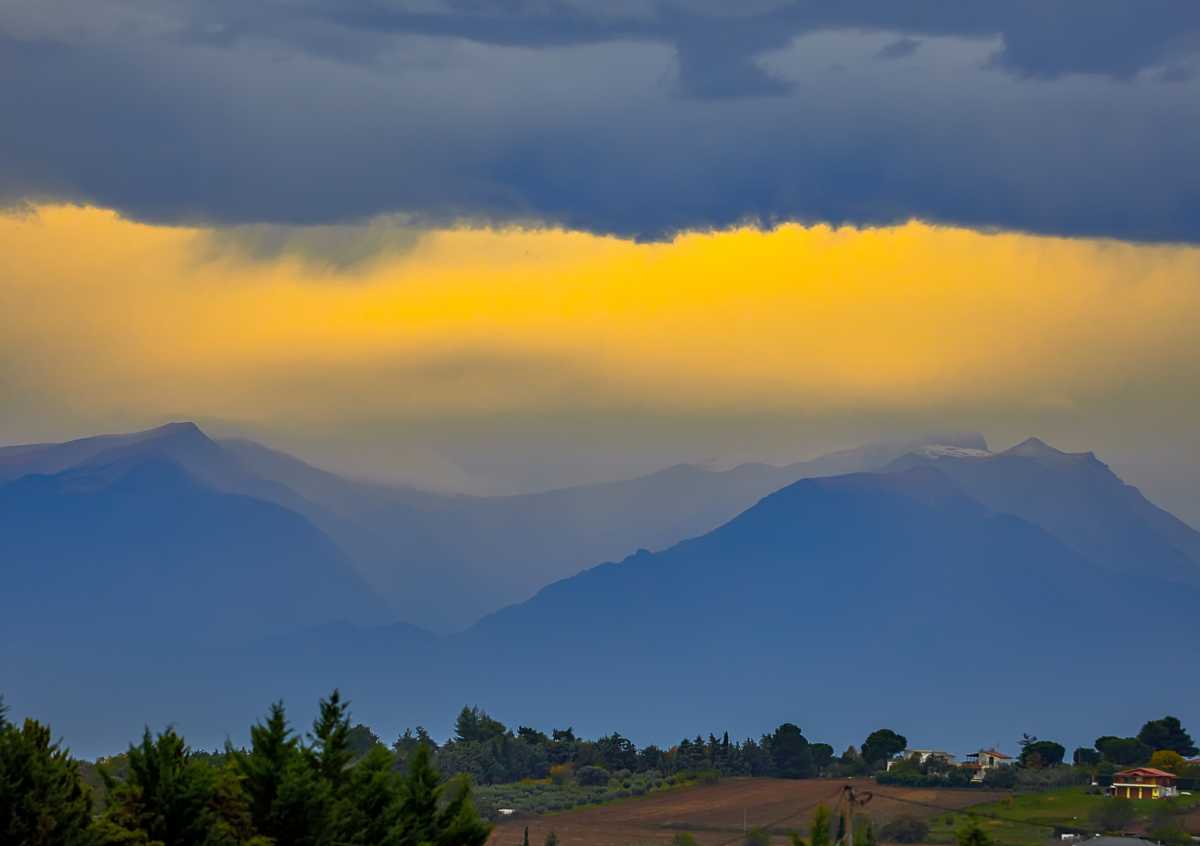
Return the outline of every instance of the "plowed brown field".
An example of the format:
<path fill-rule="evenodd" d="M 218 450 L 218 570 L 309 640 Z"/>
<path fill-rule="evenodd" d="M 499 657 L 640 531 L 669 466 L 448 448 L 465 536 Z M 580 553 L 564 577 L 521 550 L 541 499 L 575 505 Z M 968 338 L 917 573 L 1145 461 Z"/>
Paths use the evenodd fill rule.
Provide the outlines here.
<path fill-rule="evenodd" d="M 540 846 L 550 831 L 556 832 L 561 846 L 636 846 L 668 843 L 677 831 L 691 832 L 701 846 L 730 846 L 740 843 L 744 827 L 760 826 L 773 832 L 772 843 L 785 844 L 788 830 L 806 831 L 813 810 L 821 803 L 834 808 L 845 784 L 852 784 L 860 794 L 871 792 L 875 797 L 860 810 L 879 827 L 895 817 L 907 815 L 925 819 L 941 813 L 925 804 L 954 809 L 996 800 L 1005 794 L 982 790 L 914 789 L 877 785 L 869 781 L 759 779 L 728 779 L 716 785 L 686 788 L 548 816 L 504 820 L 498 824 L 489 846 L 521 846 L 524 826 L 529 826 L 531 846 Z"/>

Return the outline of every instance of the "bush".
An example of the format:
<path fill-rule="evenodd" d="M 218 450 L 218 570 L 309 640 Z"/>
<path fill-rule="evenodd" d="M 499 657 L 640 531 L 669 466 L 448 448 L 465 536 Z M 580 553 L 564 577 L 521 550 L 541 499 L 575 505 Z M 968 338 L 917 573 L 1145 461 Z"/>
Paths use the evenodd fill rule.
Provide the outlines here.
<path fill-rule="evenodd" d="M 929 829 L 928 825 L 923 821 L 911 816 L 903 816 L 895 819 L 883 826 L 880 831 L 881 840 L 898 843 L 921 843 L 927 840 Z"/>
<path fill-rule="evenodd" d="M 1105 801 L 1093 809 L 1089 816 L 1091 823 L 1102 832 L 1119 832 L 1124 830 L 1132 823 L 1137 815 L 1131 801 L 1113 798 Z"/>
<path fill-rule="evenodd" d="M 600 786 L 605 785 L 609 782 L 610 775 L 608 771 L 600 767 L 590 766 L 584 766 L 577 771 L 576 776 L 576 780 L 580 785 L 587 786 Z"/>
<path fill-rule="evenodd" d="M 715 769 L 707 769 L 696 772 L 695 777 L 698 782 L 703 785 L 708 785 L 717 784 L 720 780 L 720 772 Z"/>
<path fill-rule="evenodd" d="M 1014 767 L 1010 766 L 1000 766 L 989 769 L 985 774 L 983 780 L 983 784 L 988 787 L 1001 788 L 1011 788 L 1015 786 L 1017 779 L 1017 773 Z"/>
<path fill-rule="evenodd" d="M 757 826 L 750 829 L 746 834 L 744 840 L 744 846 L 769 846 L 770 842 L 770 834 L 763 828 Z"/>
<path fill-rule="evenodd" d="M 671 846 L 698 846 L 696 838 L 690 832 L 679 832 L 672 838 Z"/>

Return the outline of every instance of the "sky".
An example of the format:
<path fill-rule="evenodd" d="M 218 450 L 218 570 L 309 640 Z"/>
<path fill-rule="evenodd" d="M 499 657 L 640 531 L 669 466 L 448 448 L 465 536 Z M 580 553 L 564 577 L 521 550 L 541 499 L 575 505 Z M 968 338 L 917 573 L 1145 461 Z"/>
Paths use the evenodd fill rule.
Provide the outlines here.
<path fill-rule="evenodd" d="M 1200 4 L 1156 0 L 1071 2 L 657 2 L 653 0 L 277 2 L 11 0 L 0 8 L 0 443 L 49 440 L 194 418 L 216 433 L 250 435 L 344 472 L 447 489 L 498 492 L 628 476 L 677 462 L 788 461 L 873 439 L 959 429 L 980 430 L 998 448 L 1036 434 L 1063 448 L 1092 451 L 1195 525 L 1200 518 Z"/>

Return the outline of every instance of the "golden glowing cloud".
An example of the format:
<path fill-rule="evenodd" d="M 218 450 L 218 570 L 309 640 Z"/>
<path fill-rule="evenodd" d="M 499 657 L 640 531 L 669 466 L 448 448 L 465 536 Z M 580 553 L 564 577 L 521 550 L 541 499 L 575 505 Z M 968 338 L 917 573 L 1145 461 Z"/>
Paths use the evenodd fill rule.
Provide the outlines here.
<path fill-rule="evenodd" d="M 463 229 L 433 232 L 346 271 L 285 252 L 271 260 L 213 248 L 212 232 L 140 225 L 95 208 L 47 207 L 0 219 L 0 400 L 51 394 L 62 407 L 120 416 L 190 413 L 265 424 L 284 419 L 322 423 L 616 408 L 671 414 L 776 411 L 812 415 L 928 408 L 1097 408 L 1128 391 L 1154 385 L 1195 394 L 1200 306 L 1200 250 L 978 232 L 920 224 L 865 230 L 797 226 L 684 235 L 667 244 L 640 244 L 572 232 Z"/>

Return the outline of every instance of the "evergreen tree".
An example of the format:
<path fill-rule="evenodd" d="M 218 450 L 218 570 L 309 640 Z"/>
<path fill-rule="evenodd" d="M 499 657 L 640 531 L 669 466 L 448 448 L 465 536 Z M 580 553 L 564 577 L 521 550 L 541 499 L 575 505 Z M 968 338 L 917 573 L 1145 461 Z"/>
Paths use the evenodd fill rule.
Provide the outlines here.
<path fill-rule="evenodd" d="M 1200 751 L 1187 731 L 1183 728 L 1179 719 L 1172 716 L 1167 716 L 1161 719 L 1147 722 L 1139 732 L 1137 739 L 1153 751 L 1166 750 L 1175 752 L 1185 757 L 1195 755 Z"/>
<path fill-rule="evenodd" d="M 394 767 L 395 757 L 382 746 L 374 746 L 350 770 L 345 799 L 338 804 L 338 811 L 333 825 L 335 842 L 341 846 L 395 846 L 402 842 L 403 810 L 402 806 L 403 782 Z"/>
<path fill-rule="evenodd" d="M 309 753 L 321 777 L 336 791 L 345 783 L 347 768 L 353 758 L 350 741 L 349 703 L 343 701 L 336 688 L 329 698 L 320 700 L 318 718 L 313 722 L 312 743 Z"/>
<path fill-rule="evenodd" d="M 227 751 L 241 779 L 255 828 L 261 834 L 279 843 L 295 843 L 299 845 L 317 843 L 327 826 L 331 802 L 330 789 L 304 755 L 299 740 L 290 729 L 282 701 L 271 705 L 266 720 L 251 727 L 251 749 L 248 753 L 227 747 Z"/>
<path fill-rule="evenodd" d="M 27 846 L 79 846 L 87 845 L 92 806 L 90 791 L 81 781 L 78 765 L 58 743 L 52 742 L 50 729 L 33 720 L 25 720 L 20 729 L 8 722 L 0 699 L 0 843 Z"/>
<path fill-rule="evenodd" d="M 808 778 L 814 774 L 812 754 L 807 740 L 803 735 L 800 728 L 790 723 L 780 725 L 770 739 L 771 759 L 776 775 L 783 778 Z"/>
<path fill-rule="evenodd" d="M 228 846 L 253 841 L 253 827 L 251 814 L 235 774 L 227 768 L 217 768 L 202 760 L 198 760 L 180 736 L 171 728 L 154 738 L 146 728 L 140 745 L 130 747 L 128 754 L 129 771 L 126 780 L 118 784 L 108 779 L 113 798 L 103 823 L 98 827 L 97 838 L 101 844 L 124 844 L 148 841 L 180 846 Z"/>
<path fill-rule="evenodd" d="M 430 749 L 422 744 L 412 757 L 400 800 L 400 814 L 401 834 L 397 841 L 398 846 L 482 846 L 490 836 L 491 826 L 479 818 L 470 795 L 469 783 L 462 775 L 439 788 L 439 775 L 432 764 Z"/>

